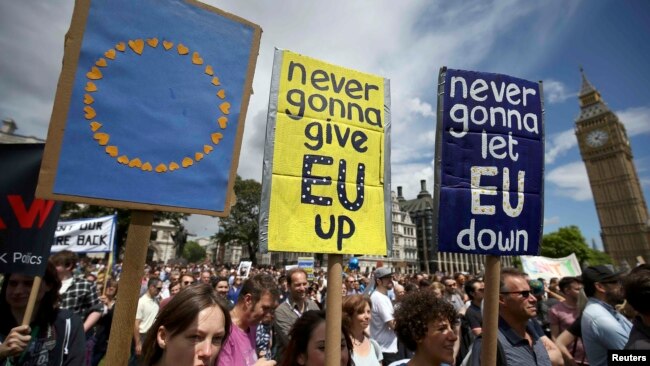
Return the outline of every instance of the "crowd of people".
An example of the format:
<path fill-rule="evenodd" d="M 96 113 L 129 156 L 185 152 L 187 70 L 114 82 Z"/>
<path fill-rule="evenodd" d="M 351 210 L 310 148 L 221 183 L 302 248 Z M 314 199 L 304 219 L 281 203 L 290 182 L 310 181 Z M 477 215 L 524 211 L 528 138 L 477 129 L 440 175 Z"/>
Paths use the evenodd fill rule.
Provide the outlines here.
<path fill-rule="evenodd" d="M 345 271 L 341 289 L 328 289 L 326 272 L 307 273 L 303 268 L 253 267 L 245 278 L 234 268 L 205 263 L 184 265 L 146 265 L 132 333 L 131 365 L 290 366 L 300 365 L 319 366 L 325 363 L 326 296 L 342 296 L 341 366 L 481 365 L 482 311 L 485 287 L 480 274 L 402 274 L 381 266 L 371 272 Z M 650 266 L 643 264 L 626 273 L 616 272 L 606 265 L 586 267 L 579 277 L 554 278 L 549 281 L 534 279 L 514 268 L 502 268 L 500 277 L 497 365 L 607 365 L 607 350 L 650 350 Z M 79 258 L 72 252 L 62 251 L 51 256 L 41 283 L 30 324 L 21 326 L 34 278 L 19 274 L 4 274 L 0 294 L 0 365 L 99 365 L 106 354 L 114 309 L 119 300 L 120 264 L 106 268 L 102 261 Z"/>

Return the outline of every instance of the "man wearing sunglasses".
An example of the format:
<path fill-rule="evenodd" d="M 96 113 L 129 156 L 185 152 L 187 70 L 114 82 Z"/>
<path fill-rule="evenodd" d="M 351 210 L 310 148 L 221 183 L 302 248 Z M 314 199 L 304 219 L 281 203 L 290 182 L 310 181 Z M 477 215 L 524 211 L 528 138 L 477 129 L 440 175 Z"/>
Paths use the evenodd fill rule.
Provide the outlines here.
<path fill-rule="evenodd" d="M 499 317 L 497 365 L 528 365 L 551 366 L 549 355 L 539 334 L 534 329 L 530 320 L 537 315 L 537 301 L 531 290 L 525 274 L 514 268 L 504 268 L 501 272 L 499 302 Z M 480 365 L 481 341 L 480 337 L 475 340 L 472 350 L 471 365 L 475 366 Z"/>
<path fill-rule="evenodd" d="M 608 266 L 601 265 L 588 267 L 582 273 L 582 278 L 584 290 L 589 299 L 582 316 L 581 324 L 582 336 L 588 361 L 593 366 L 607 366 L 607 350 L 623 350 L 626 344 L 632 327 L 631 322 L 615 310 L 615 306 L 624 302 L 620 276 L 621 272 L 613 272 Z"/>

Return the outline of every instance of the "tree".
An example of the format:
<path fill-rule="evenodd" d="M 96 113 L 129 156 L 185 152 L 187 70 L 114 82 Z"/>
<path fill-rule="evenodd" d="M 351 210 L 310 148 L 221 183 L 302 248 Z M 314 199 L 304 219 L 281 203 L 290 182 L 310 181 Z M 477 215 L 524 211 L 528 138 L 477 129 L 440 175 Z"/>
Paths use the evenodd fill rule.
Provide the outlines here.
<path fill-rule="evenodd" d="M 101 206 L 73 203 L 75 202 L 64 202 L 61 213 L 61 220 L 71 220 L 83 218 L 93 218 L 117 214 L 117 224 L 115 236 L 116 248 L 116 256 L 124 250 L 128 228 L 131 220 L 131 210 L 127 209 L 118 209 Z M 188 214 L 167 212 L 154 212 L 154 222 L 158 221 L 169 220 L 177 228 L 175 233 L 172 233 L 176 246 L 180 245 L 180 239 L 185 242 L 188 233 L 182 223 L 188 216 Z M 179 233 L 185 232 L 185 236 L 181 238 Z M 180 237 L 177 243 L 176 236 Z"/>
<path fill-rule="evenodd" d="M 260 208 L 262 184 L 254 180 L 244 180 L 237 176 L 234 187 L 236 198 L 236 203 L 232 208 L 229 216 L 221 219 L 219 232 L 211 238 L 222 243 L 231 243 L 235 242 L 247 247 L 250 256 L 250 260 L 256 265 L 256 255 L 259 248 L 259 230 L 258 217 Z"/>
<path fill-rule="evenodd" d="M 202 247 L 195 241 L 189 241 L 185 243 L 182 255 L 183 258 L 187 259 L 188 262 L 198 262 L 205 259 L 206 254 L 206 250 Z"/>
<path fill-rule="evenodd" d="M 549 233 L 543 236 L 542 243 L 541 255 L 546 257 L 555 258 L 565 257 L 575 252 L 575 254 L 581 264 L 585 264 L 594 265 L 612 263 L 611 258 L 605 253 L 590 248 L 580 230 L 577 226 L 567 226 L 559 229 L 558 231 Z"/>

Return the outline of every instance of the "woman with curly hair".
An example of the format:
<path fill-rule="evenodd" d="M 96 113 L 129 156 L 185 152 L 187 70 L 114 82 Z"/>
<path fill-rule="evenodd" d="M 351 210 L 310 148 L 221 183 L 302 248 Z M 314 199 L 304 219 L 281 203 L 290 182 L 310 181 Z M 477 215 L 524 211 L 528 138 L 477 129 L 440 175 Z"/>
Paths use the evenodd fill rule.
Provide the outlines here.
<path fill-rule="evenodd" d="M 396 324 L 395 331 L 399 340 L 405 344 L 408 349 L 415 352 L 413 357 L 408 362 L 404 362 L 398 366 L 426 366 L 446 364 L 453 364 L 454 358 L 454 344 L 458 338 L 454 331 L 454 325 L 457 321 L 457 314 L 453 306 L 445 300 L 437 298 L 429 291 L 421 291 L 408 294 L 403 298 L 400 306 L 395 312 L 395 320 Z"/>

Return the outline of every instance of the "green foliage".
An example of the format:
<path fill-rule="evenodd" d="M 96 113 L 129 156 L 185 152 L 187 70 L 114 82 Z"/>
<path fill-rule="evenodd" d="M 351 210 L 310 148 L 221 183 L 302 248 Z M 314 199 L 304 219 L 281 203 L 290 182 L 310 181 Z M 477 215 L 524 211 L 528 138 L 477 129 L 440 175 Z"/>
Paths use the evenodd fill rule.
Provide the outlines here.
<path fill-rule="evenodd" d="M 258 218 L 261 200 L 261 183 L 254 180 L 244 180 L 237 176 L 234 188 L 236 196 L 236 203 L 232 208 L 229 216 L 221 219 L 219 232 L 212 237 L 215 241 L 225 244 L 236 242 L 247 247 L 250 254 L 250 260 L 256 265 L 256 255 L 259 248 L 259 229 Z"/>
<path fill-rule="evenodd" d="M 577 226 L 568 226 L 561 228 L 554 232 L 549 233 L 543 236 L 542 243 L 541 255 L 546 257 L 555 258 L 565 257 L 575 252 L 578 261 L 582 264 L 594 265 L 603 264 L 612 264 L 611 258 L 605 253 L 590 248 L 580 230 Z"/>
<path fill-rule="evenodd" d="M 198 262 L 204 260 L 206 256 L 206 250 L 202 247 L 195 241 L 189 241 L 185 243 L 184 248 L 182 253 L 182 257 L 186 259 L 189 262 Z"/>
<path fill-rule="evenodd" d="M 127 209 L 118 209 L 100 206 L 73 203 L 71 202 L 64 202 L 62 207 L 61 216 L 61 220 L 71 220 L 83 218 L 93 218 L 117 214 L 117 225 L 115 237 L 117 249 L 115 253 L 120 254 L 124 249 L 128 229 L 131 219 L 131 210 Z M 181 246 L 181 252 L 187 236 L 187 232 L 181 222 L 189 216 L 188 214 L 167 212 L 154 212 L 154 222 L 159 221 L 168 220 L 177 227 L 177 231 L 171 235 L 178 249 Z"/>

